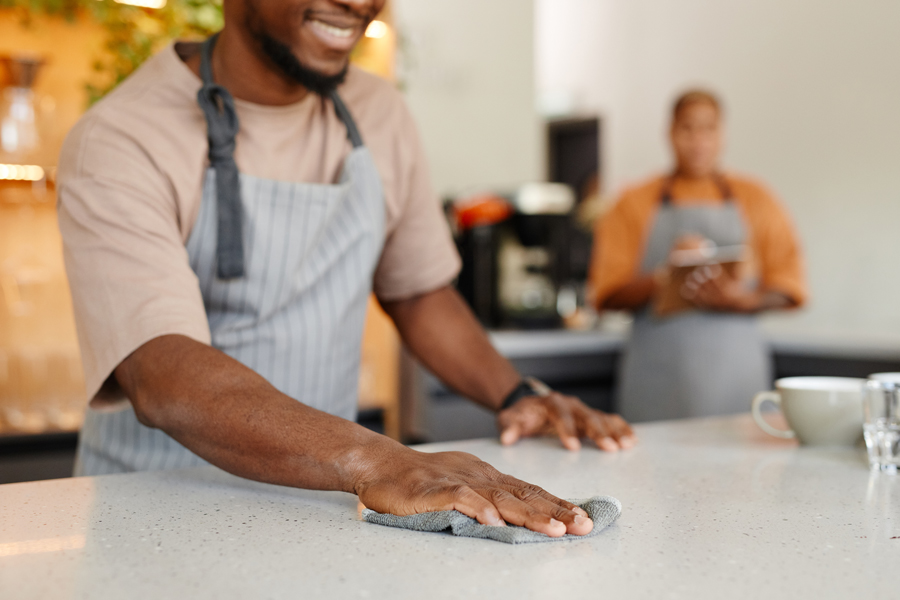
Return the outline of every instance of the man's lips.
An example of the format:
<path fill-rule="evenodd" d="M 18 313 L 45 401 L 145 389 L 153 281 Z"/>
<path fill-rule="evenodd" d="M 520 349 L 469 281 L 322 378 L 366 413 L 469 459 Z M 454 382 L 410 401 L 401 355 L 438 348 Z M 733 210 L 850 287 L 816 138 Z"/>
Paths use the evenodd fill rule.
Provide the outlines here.
<path fill-rule="evenodd" d="M 350 51 L 355 44 L 361 32 L 364 21 L 357 18 L 340 15 L 307 15 L 304 24 L 315 34 L 317 38 L 330 48 L 337 51 Z"/>

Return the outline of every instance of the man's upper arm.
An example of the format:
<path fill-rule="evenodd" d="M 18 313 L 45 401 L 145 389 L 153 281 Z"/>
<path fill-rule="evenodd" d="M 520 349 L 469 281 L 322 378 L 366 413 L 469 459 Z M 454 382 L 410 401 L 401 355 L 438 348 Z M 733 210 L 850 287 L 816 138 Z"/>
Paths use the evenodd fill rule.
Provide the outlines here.
<path fill-rule="evenodd" d="M 198 283 L 190 266 L 179 225 L 174 194 L 165 176 L 135 138 L 94 114 L 79 123 L 67 140 L 60 158 L 59 195 L 59 222 L 89 399 L 97 397 L 102 385 L 121 362 L 145 342 L 165 334 L 182 334 L 209 344 L 209 331 Z"/>
<path fill-rule="evenodd" d="M 387 233 L 385 244 L 374 278 L 374 290 L 380 301 L 402 300 L 432 291 L 451 283 L 459 271 L 461 262 L 436 195 L 433 190 L 424 150 L 411 117 L 403 106 L 398 134 L 396 150 L 400 198 L 396 198 L 399 214 Z"/>

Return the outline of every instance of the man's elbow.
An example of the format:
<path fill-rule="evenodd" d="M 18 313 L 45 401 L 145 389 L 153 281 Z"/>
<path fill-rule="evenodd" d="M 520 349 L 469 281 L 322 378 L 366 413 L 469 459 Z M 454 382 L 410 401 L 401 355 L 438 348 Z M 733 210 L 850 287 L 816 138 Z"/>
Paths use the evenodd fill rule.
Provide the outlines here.
<path fill-rule="evenodd" d="M 137 419 L 143 426 L 154 429 L 164 429 L 164 423 L 166 420 L 164 417 L 164 411 L 159 408 L 158 403 L 146 400 L 139 400 L 131 399 L 131 403 Z"/>
<path fill-rule="evenodd" d="M 130 362 L 134 359 L 130 357 L 117 367 L 114 375 L 120 386 L 129 400 L 139 423 L 147 427 L 157 429 L 165 429 L 168 419 L 167 415 L 170 411 L 164 400 L 165 396 L 147 388 L 134 371 L 135 365 Z"/>

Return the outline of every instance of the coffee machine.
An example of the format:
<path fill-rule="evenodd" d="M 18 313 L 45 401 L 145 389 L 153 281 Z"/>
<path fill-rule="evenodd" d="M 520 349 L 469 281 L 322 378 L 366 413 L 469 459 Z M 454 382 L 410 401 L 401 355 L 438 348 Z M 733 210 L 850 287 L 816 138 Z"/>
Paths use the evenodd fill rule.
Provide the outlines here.
<path fill-rule="evenodd" d="M 454 225 L 457 244 L 463 264 L 456 286 L 484 326 L 491 328 L 513 327 L 530 329 L 558 327 L 567 310 L 574 310 L 575 299 L 570 283 L 569 241 L 571 228 L 571 213 L 575 204 L 575 194 L 569 186 L 557 183 L 528 183 L 505 195 L 484 195 L 455 199 L 449 205 L 451 221 Z"/>

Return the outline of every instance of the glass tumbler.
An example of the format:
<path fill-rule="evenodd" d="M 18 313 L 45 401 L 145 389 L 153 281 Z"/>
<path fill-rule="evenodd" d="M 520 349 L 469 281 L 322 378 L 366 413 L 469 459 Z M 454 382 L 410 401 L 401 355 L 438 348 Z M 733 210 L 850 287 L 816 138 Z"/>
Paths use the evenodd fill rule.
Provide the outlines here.
<path fill-rule="evenodd" d="M 866 384 L 863 406 L 864 410 L 864 434 L 871 470 L 896 473 L 900 464 L 900 381 L 869 379 Z"/>

